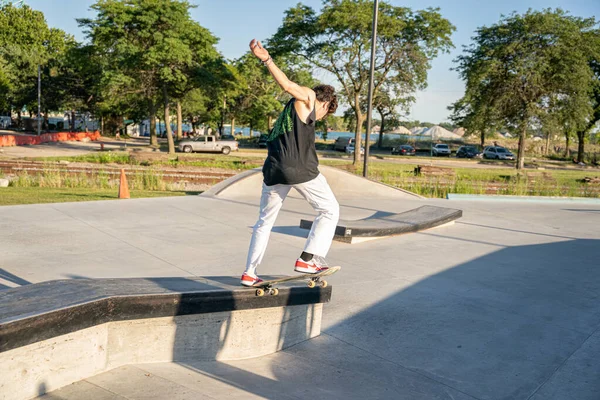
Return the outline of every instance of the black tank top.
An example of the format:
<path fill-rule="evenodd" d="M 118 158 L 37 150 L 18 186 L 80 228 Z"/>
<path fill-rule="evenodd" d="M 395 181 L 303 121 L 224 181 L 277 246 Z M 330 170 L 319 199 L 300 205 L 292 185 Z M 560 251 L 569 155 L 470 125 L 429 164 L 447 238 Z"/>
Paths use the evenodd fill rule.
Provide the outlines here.
<path fill-rule="evenodd" d="M 273 128 L 269 134 L 267 140 L 268 155 L 262 170 L 265 184 L 269 186 L 280 184 L 290 185 L 308 182 L 319 175 L 318 162 L 315 146 L 315 132 L 316 112 L 314 108 L 308 118 L 308 123 L 304 123 L 298 116 L 294 107 L 295 99 L 291 99 L 287 104 L 275 123 Z"/>

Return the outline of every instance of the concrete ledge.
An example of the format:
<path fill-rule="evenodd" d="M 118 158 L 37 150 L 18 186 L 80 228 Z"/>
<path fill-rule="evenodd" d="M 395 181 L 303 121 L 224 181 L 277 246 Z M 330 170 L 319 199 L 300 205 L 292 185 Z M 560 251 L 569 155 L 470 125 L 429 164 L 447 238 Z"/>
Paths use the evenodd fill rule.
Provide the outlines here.
<path fill-rule="evenodd" d="M 330 300 L 331 287 L 311 289 L 297 286 L 281 287 L 278 296 L 256 297 L 254 290 L 233 286 L 239 279 L 228 277 L 192 279 L 180 278 L 132 279 L 72 280 L 46 282 L 0 292 L 0 400 L 28 399 L 125 364 L 191 360 L 229 360 L 257 357 L 272 353 L 319 335 L 323 303 Z"/>
<path fill-rule="evenodd" d="M 334 239 L 340 241 L 353 244 L 364 241 L 368 238 L 370 239 L 387 237 L 396 235 L 424 230 L 451 223 L 462 216 L 462 210 L 431 206 L 421 206 L 421 207 L 402 213 L 395 214 L 391 213 L 377 213 L 367 218 L 352 221 L 348 220 L 340 220 L 336 228 Z M 306 220 L 302 219 L 299 226 L 304 229 L 311 229 L 313 221 Z M 360 238 L 364 240 L 354 240 Z"/>

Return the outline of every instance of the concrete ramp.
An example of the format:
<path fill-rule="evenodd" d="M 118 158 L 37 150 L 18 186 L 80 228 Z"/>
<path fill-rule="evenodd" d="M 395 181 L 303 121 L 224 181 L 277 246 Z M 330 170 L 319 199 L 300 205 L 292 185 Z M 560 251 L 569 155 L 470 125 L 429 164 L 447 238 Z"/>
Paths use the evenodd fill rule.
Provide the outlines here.
<path fill-rule="evenodd" d="M 369 197 L 369 198 L 390 199 L 417 199 L 422 197 L 413 193 L 364 178 L 337 168 L 326 166 L 319 166 L 320 170 L 327 180 L 334 193 L 338 199 L 349 199 Z M 261 194 L 263 176 L 260 168 L 243 172 L 226 180 L 221 182 L 202 194 L 202 196 L 220 197 L 229 199 L 246 198 L 259 198 Z"/>
<path fill-rule="evenodd" d="M 360 220 L 340 220 L 337 225 L 334 239 L 340 241 L 352 244 L 374 239 L 407 233 L 415 232 L 440 226 L 452 223 L 458 218 L 462 217 L 462 210 L 425 205 L 403 213 L 390 213 L 378 212 L 371 216 Z M 304 229 L 311 229 L 313 221 L 301 219 L 300 227 Z"/>

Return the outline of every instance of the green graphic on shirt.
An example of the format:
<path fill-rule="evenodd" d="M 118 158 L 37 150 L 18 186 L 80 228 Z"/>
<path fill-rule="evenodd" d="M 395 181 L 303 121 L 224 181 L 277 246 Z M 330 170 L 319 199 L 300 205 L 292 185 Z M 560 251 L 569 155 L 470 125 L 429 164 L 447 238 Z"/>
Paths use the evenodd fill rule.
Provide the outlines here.
<path fill-rule="evenodd" d="M 268 142 L 272 141 L 284 134 L 291 131 L 293 128 L 292 107 L 294 102 L 290 101 L 285 107 L 277 119 L 275 123 L 273 128 L 269 134 L 267 138 Z"/>

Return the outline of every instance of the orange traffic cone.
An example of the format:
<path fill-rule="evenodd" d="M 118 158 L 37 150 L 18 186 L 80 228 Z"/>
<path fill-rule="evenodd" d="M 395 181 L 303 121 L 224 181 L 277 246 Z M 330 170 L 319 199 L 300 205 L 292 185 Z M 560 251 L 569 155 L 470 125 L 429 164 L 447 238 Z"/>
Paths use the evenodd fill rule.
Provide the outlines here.
<path fill-rule="evenodd" d="M 130 197 L 126 176 L 124 170 L 125 169 L 121 169 L 120 179 L 119 194 L 119 199 L 129 199 Z"/>

